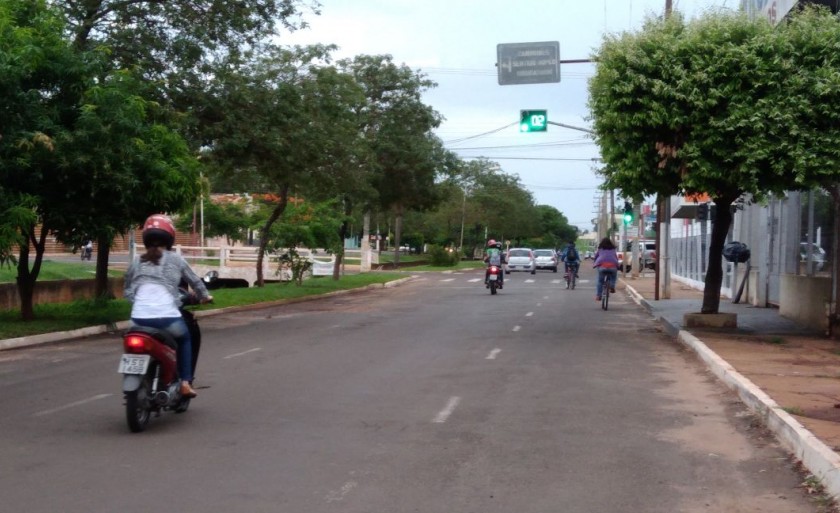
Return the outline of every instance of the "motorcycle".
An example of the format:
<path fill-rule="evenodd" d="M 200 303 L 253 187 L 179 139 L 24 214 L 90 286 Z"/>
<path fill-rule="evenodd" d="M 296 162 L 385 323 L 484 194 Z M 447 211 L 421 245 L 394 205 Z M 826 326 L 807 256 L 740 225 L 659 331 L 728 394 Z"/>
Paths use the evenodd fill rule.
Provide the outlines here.
<path fill-rule="evenodd" d="M 177 372 L 176 341 L 167 333 L 161 330 L 140 326 L 132 326 L 123 335 L 123 343 L 124 353 L 121 358 L 118 370 L 123 376 L 123 389 L 128 427 L 130 431 L 135 433 L 144 431 L 153 413 L 158 417 L 162 411 L 187 412 L 191 398 L 182 396 L 180 392 L 180 382 Z M 182 307 L 181 312 L 190 331 L 192 346 L 192 359 L 191 363 L 194 377 L 201 343 L 201 333 L 194 314 Z M 183 305 L 196 305 L 198 301 L 195 295 L 182 290 L 181 298 Z"/>
<path fill-rule="evenodd" d="M 499 289 L 501 289 L 503 285 L 500 276 L 501 271 L 502 273 L 501 267 L 494 265 L 490 265 L 488 270 L 487 281 L 487 285 L 490 291 L 491 295 L 495 295 Z"/>

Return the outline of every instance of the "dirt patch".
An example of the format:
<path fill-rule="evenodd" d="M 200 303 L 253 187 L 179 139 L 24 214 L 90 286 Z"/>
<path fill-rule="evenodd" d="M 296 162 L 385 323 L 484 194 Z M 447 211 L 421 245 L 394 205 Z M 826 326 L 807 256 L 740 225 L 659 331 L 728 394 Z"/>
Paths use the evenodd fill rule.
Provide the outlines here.
<path fill-rule="evenodd" d="M 819 439 L 835 450 L 840 449 L 840 393 L 840 343 L 825 339 L 796 336 L 753 336 L 741 334 L 729 335 L 717 332 L 705 332 L 696 334 L 708 347 L 732 365 L 742 374 L 776 401 L 779 406 L 792 415 Z"/>

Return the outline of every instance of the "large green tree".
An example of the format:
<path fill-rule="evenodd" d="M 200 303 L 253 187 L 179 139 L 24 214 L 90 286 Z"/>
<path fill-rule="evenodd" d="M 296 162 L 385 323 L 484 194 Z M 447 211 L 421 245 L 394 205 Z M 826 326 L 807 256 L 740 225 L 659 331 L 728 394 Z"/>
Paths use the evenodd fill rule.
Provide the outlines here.
<path fill-rule="evenodd" d="M 395 247 L 399 249 L 403 217 L 407 211 L 429 209 L 440 200 L 436 186 L 437 179 L 454 168 L 457 163 L 454 155 L 444 149 L 442 143 L 431 131 L 440 124 L 441 119 L 438 113 L 422 101 L 422 93 L 437 85 L 422 74 L 405 65 L 396 65 L 390 55 L 360 55 L 351 60 L 341 61 L 341 66 L 351 74 L 364 92 L 365 102 L 357 113 L 360 133 L 364 140 L 367 158 L 361 164 L 369 173 L 369 182 L 376 193 L 376 203 L 382 211 L 393 212 L 395 216 Z M 399 263 L 399 251 L 395 251 L 395 264 Z"/>
<path fill-rule="evenodd" d="M 775 28 L 730 12 L 710 13 L 689 22 L 678 14 L 666 19 L 649 19 L 640 32 L 606 36 L 596 55 L 596 73 L 590 82 L 590 104 L 596 135 L 605 163 L 606 187 L 620 189 L 625 196 L 708 193 L 718 206 L 712 231 L 702 313 L 718 313 L 722 280 L 722 250 L 732 218 L 730 206 L 745 193 L 758 200 L 768 194 L 835 182 L 840 156 L 839 134 L 840 106 L 836 100 L 840 84 L 840 55 L 833 49 L 840 40 L 840 24 L 828 12 L 808 9 Z"/>
<path fill-rule="evenodd" d="M 360 92 L 352 78 L 327 63 L 333 47 L 323 46 L 285 48 L 275 47 L 252 59 L 231 61 L 217 70 L 200 120 L 208 127 L 204 134 L 210 142 L 210 155 L 218 161 L 227 172 L 254 176 L 276 199 L 275 207 L 261 228 L 257 267 L 257 284 L 263 285 L 263 263 L 266 250 L 270 245 L 273 224 L 282 216 L 293 194 L 308 197 L 326 196 L 331 189 L 335 195 L 336 185 L 344 182 L 341 178 L 343 171 L 353 168 L 347 166 L 348 149 L 354 146 L 358 131 L 351 107 L 360 99 Z"/>

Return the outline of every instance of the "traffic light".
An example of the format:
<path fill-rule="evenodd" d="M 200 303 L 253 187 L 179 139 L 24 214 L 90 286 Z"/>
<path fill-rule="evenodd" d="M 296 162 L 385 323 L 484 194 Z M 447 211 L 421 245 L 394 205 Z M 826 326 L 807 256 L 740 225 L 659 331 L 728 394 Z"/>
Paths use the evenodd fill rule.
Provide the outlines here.
<path fill-rule="evenodd" d="M 634 220 L 634 215 L 633 206 L 627 201 L 625 200 L 623 217 L 623 221 L 625 225 L 631 225 Z"/>
<path fill-rule="evenodd" d="M 709 203 L 702 203 L 697 205 L 697 209 L 696 218 L 699 221 L 707 221 L 709 217 Z"/>
<path fill-rule="evenodd" d="M 546 132 L 548 123 L 546 110 L 520 110 L 520 132 Z"/>

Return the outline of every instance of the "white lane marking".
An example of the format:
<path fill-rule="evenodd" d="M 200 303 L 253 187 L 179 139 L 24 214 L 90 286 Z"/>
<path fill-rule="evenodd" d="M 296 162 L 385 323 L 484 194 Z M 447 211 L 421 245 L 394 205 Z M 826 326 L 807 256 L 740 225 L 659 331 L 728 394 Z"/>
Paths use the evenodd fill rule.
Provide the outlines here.
<path fill-rule="evenodd" d="M 527 279 L 526 278 L 525 283 L 535 283 L 535 280 L 533 279 Z"/>
<path fill-rule="evenodd" d="M 494 348 L 496 349 L 491 350 L 486 359 L 491 360 L 496 359 L 496 357 L 501 351 L 502 350 L 498 348 Z"/>
<path fill-rule="evenodd" d="M 34 414 L 34 416 L 42 416 L 58 412 L 63 410 L 82 405 L 88 403 L 106 398 L 111 396 L 114 394 L 108 393 L 106 394 L 101 394 L 85 399 L 77 401 L 58 407 L 51 409 L 41 411 Z"/>
<path fill-rule="evenodd" d="M 262 349 L 260 348 L 254 348 L 243 352 L 232 354 L 224 357 L 223 359 L 230 359 L 236 357 L 245 355 L 254 352 L 260 351 Z"/>
<path fill-rule="evenodd" d="M 534 315 L 534 312 L 528 312 L 527 314 L 526 312 L 526 317 L 530 317 Z"/>
<path fill-rule="evenodd" d="M 473 279 L 468 280 L 468 282 L 473 283 L 478 282 L 483 280 L 480 278 L 475 278 Z"/>
<path fill-rule="evenodd" d="M 435 423 L 445 423 L 449 417 L 454 411 L 458 405 L 460 401 L 460 397 L 456 396 L 452 396 L 449 400 L 445 408 L 439 412 L 432 422 Z"/>
<path fill-rule="evenodd" d="M 358 486 L 358 483 L 354 481 L 348 481 L 338 490 L 333 490 L 328 493 L 326 499 L 328 503 L 341 501 L 348 493 Z"/>
<path fill-rule="evenodd" d="M 451 282 L 455 280 L 455 278 L 449 278 L 440 280 L 442 282 Z"/>
<path fill-rule="evenodd" d="M 520 330 L 521 328 L 521 326 L 517 325 L 513 327 L 512 331 L 516 332 Z"/>
<path fill-rule="evenodd" d="M 557 284 L 561 283 L 561 280 L 559 279 L 555 279 L 550 282 L 553 284 Z"/>

